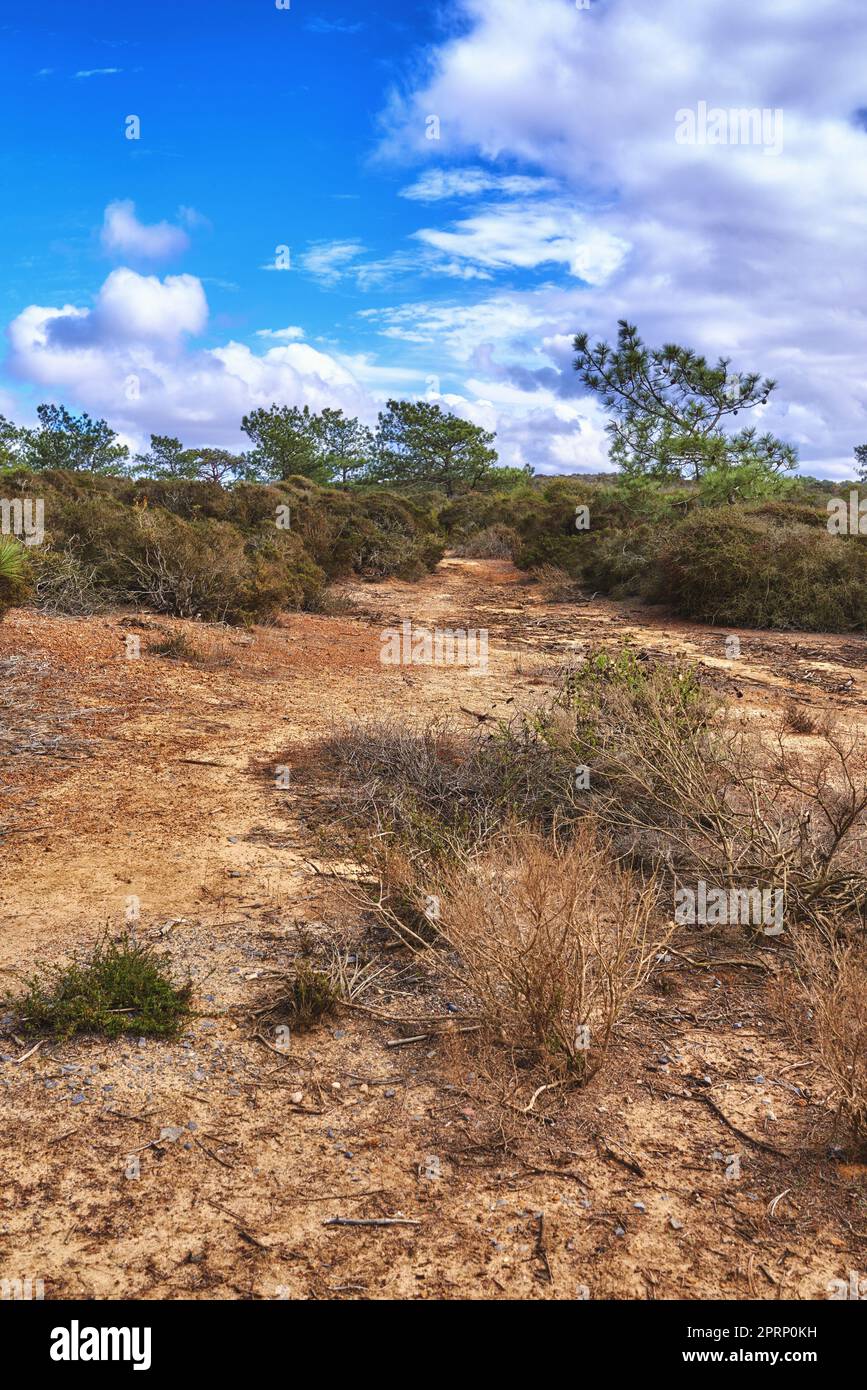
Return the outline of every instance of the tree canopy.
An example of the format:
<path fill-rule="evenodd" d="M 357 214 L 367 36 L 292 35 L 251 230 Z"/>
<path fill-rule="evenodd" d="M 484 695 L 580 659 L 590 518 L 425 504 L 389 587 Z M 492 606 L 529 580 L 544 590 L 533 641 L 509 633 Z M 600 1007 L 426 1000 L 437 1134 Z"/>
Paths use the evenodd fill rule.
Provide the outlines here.
<path fill-rule="evenodd" d="M 607 427 L 611 440 L 610 457 L 629 478 L 688 478 L 698 481 L 708 474 L 724 474 L 744 468 L 755 483 L 757 475 L 766 480 L 797 467 L 796 449 L 768 433 L 759 435 L 754 426 L 733 430 L 727 424 L 743 412 L 766 404 L 777 383 L 754 372 L 736 374 L 730 370 L 731 359 L 720 357 L 714 365 L 692 350 L 675 344 L 649 349 L 640 338 L 636 327 L 621 319 L 615 349 L 603 341 L 592 345 L 586 332 L 574 337 L 575 367 L 585 385 L 596 394 L 611 417 Z M 737 492 L 739 474 L 728 480 Z"/>
<path fill-rule="evenodd" d="M 495 435 L 468 421 L 446 412 L 437 404 L 426 401 L 388 400 L 386 411 L 379 414 L 376 434 L 374 475 L 378 481 L 397 486 L 426 486 L 440 488 L 449 498 L 462 488 L 476 487 L 492 470 L 498 455 L 493 447 Z"/>

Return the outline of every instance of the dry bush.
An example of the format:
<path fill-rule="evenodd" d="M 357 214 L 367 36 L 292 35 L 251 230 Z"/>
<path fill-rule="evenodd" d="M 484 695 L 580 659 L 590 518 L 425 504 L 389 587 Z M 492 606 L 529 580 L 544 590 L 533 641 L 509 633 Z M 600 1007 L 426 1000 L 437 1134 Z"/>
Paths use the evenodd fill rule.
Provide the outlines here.
<path fill-rule="evenodd" d="M 610 843 L 599 837 L 588 819 L 568 843 L 546 840 L 525 830 L 513 831 L 481 854 L 444 868 L 437 885 L 441 933 L 459 957 L 459 969 L 485 1020 L 506 1046 L 543 1064 L 549 1072 L 584 1082 L 602 1066 L 617 1024 L 650 971 L 671 930 L 659 916 L 657 886 L 616 864 Z"/>
<path fill-rule="evenodd" d="M 231 667 L 234 663 L 233 645 L 224 629 L 207 627 L 203 625 L 193 634 L 179 630 L 165 634 L 162 640 L 150 643 L 147 649 L 150 654 L 173 660 L 186 662 L 213 669 Z"/>
<path fill-rule="evenodd" d="M 867 758 L 856 731 L 830 719 L 821 726 L 808 750 L 787 736 L 783 720 L 761 731 L 703 691 L 689 668 L 665 667 L 626 651 L 616 658 L 599 653 L 573 676 L 541 720 L 546 738 L 591 770 L 594 810 L 630 853 L 666 868 L 684 884 L 703 878 L 711 887 L 783 889 L 787 923 L 809 922 L 831 939 L 845 917 L 864 921 L 867 881 L 862 867 L 867 836 Z"/>
<path fill-rule="evenodd" d="M 184 523 L 170 515 L 138 517 L 139 549 L 131 551 L 125 560 L 130 574 L 129 588 L 136 600 L 159 612 L 187 618 L 202 616 L 222 621 L 238 607 L 247 570 L 242 540 L 224 523 L 211 521 Z"/>
<path fill-rule="evenodd" d="M 32 604 L 47 614 L 89 615 L 99 612 L 113 597 L 99 582 L 96 566 L 84 562 L 75 546 L 70 542 L 60 550 L 45 546 L 34 550 L 30 557 L 33 583 Z"/>
<path fill-rule="evenodd" d="M 518 533 L 511 527 L 503 523 L 495 523 L 472 535 L 454 548 L 454 554 L 459 557 L 466 558 L 493 559 L 512 559 L 521 543 Z"/>
<path fill-rule="evenodd" d="M 563 569 L 556 565 L 547 563 L 540 566 L 536 572 L 536 577 L 544 598 L 546 602 L 555 603 L 566 602 L 580 596 L 580 587 L 577 581 Z"/>
<path fill-rule="evenodd" d="M 481 845 L 513 820 L 544 828 L 561 824 L 573 814 L 571 769 L 564 757 L 525 721 L 499 725 L 495 734 L 469 734 L 445 722 L 437 722 L 416 731 L 398 722 L 372 721 L 344 726 L 322 745 L 322 761 L 336 769 L 340 783 L 338 802 L 348 828 L 391 840 L 431 862 Z"/>
<path fill-rule="evenodd" d="M 367 834 L 359 837 L 356 843 L 356 854 L 373 874 L 373 878 L 347 879 L 342 882 L 343 895 L 353 906 L 371 914 L 376 924 L 392 933 L 405 945 L 415 950 L 425 950 L 438 940 L 438 899 L 431 892 L 430 858 L 419 851 L 413 851 L 386 834 Z"/>
<path fill-rule="evenodd" d="M 827 1099 L 838 1117 L 860 1141 L 867 1141 L 867 948 L 862 940 L 828 943 L 800 933 L 795 940 L 793 973 L 801 1008 L 799 1021 L 803 1030 L 808 1026 L 816 1047 L 819 1073 L 828 1090 Z"/>

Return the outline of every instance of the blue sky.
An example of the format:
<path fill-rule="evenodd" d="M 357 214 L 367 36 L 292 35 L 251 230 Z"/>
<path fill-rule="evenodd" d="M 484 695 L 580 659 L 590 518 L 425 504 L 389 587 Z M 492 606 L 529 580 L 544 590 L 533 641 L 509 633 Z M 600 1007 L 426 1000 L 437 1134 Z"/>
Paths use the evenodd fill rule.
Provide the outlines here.
<path fill-rule="evenodd" d="M 867 23 L 860 0 L 710 1 L 687 7 L 679 0 L 454 0 L 443 6 L 405 1 L 293 0 L 288 11 L 267 0 L 152 0 L 146 5 L 48 0 L 29 8 L 0 0 L 0 169 L 4 196 L 0 309 L 8 345 L 0 373 L 0 412 L 28 421 L 40 399 L 58 400 L 106 417 L 136 447 L 153 431 L 239 448 L 243 411 L 273 401 L 339 405 L 372 421 L 388 395 L 426 395 L 498 432 L 502 460 L 556 472 L 606 467 L 604 421 L 571 370 L 571 338 L 580 328 L 612 338 L 620 316 L 632 318 L 650 342 L 677 340 L 777 377 L 779 392 L 759 423 L 798 444 L 805 469 L 848 476 L 853 445 L 867 440 L 864 313 L 867 170 L 867 81 L 860 73 Z M 701 103 L 723 112 L 744 106 L 778 113 L 778 140 L 679 140 L 683 109 L 700 115 Z M 125 137 L 130 116 L 140 118 L 140 139 Z M 276 270 L 277 247 L 289 247 L 288 267 Z"/>

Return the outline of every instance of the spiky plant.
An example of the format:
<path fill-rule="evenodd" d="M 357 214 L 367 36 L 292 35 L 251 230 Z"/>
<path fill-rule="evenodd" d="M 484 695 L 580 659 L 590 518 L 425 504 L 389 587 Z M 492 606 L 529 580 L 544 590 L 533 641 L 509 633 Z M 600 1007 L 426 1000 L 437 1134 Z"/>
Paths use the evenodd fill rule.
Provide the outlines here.
<path fill-rule="evenodd" d="M 25 549 L 12 537 L 0 536 L 0 620 L 8 608 L 21 601 L 26 592 L 27 563 Z"/>

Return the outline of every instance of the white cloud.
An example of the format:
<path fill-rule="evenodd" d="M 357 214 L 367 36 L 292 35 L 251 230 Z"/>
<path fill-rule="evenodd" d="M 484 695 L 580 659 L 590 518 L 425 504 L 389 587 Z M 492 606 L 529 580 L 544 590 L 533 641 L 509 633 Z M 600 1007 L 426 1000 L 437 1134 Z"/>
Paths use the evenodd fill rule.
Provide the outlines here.
<path fill-rule="evenodd" d="M 304 331 L 301 327 L 295 326 L 288 326 L 284 328 L 276 330 L 267 329 L 257 330 L 256 336 L 278 341 L 293 341 L 301 339 L 305 336 Z"/>
<path fill-rule="evenodd" d="M 498 192 L 514 197 L 522 197 L 554 189 L 557 183 L 554 179 L 521 175 L 502 175 L 477 166 L 460 168 L 438 168 L 427 171 L 411 184 L 400 191 L 400 196 L 416 201 L 431 202 L 447 199 L 473 197 L 481 194 Z"/>
<path fill-rule="evenodd" d="M 103 75 L 113 75 L 121 73 L 122 69 L 114 67 L 103 68 L 77 71 L 75 74 L 76 79 L 88 78 Z"/>
<path fill-rule="evenodd" d="M 303 334 L 297 326 L 256 331 L 269 346 L 261 353 L 236 340 L 205 350 L 190 341 L 207 328 L 208 308 L 201 282 L 193 276 L 146 277 L 124 266 L 110 273 L 91 308 L 28 306 L 9 326 L 9 371 L 14 376 L 106 419 L 136 449 L 144 446 L 150 433 L 177 435 L 187 444 L 206 443 L 238 450 L 248 445 L 239 423 L 249 410 L 274 403 L 337 407 L 372 424 L 383 401 L 390 396 L 435 399 L 464 418 L 497 431 L 501 462 L 527 462 L 554 472 L 559 452 L 570 457 L 568 438 L 575 435 L 577 466 L 589 466 L 583 416 L 549 389 L 535 399 L 521 383 L 511 384 L 508 371 L 476 354 L 481 370 L 464 391 L 440 390 L 439 379 L 426 366 L 378 363 L 370 354 L 331 354 L 296 340 Z M 478 332 L 461 341 L 458 308 L 451 317 L 433 307 L 420 306 L 419 322 L 456 333 L 455 346 L 470 347 Z M 515 329 L 518 321 L 507 302 L 492 304 L 475 328 L 507 322 Z M 10 404 L 9 415 L 20 419 L 20 411 Z"/>
<path fill-rule="evenodd" d="M 183 230 L 164 221 L 150 225 L 142 224 L 136 216 L 134 203 L 130 200 L 117 200 L 106 207 L 100 241 L 106 252 L 117 257 L 131 256 L 143 260 L 160 260 L 173 258 L 189 248 L 189 238 Z"/>
<path fill-rule="evenodd" d="M 408 95 L 392 95 L 384 120 L 383 154 L 430 159 L 424 119 L 432 111 L 441 117 L 440 159 L 516 165 L 570 190 L 570 204 L 601 237 L 581 259 L 563 260 L 574 274 L 600 275 L 592 288 L 551 287 L 499 296 L 468 306 L 397 306 L 379 319 L 382 332 L 464 357 L 488 350 L 505 371 L 560 377 L 559 393 L 576 394 L 568 353 L 558 352 L 540 366 L 525 332 L 536 323 L 552 343 L 582 328 L 611 339 L 619 316 L 635 321 L 648 342 L 682 341 L 712 356 L 731 355 L 734 370 L 762 370 L 780 381 L 762 425 L 801 442 L 802 466 L 835 469 L 867 435 L 867 405 L 863 369 L 866 349 L 867 132 L 855 113 L 867 105 L 862 56 L 867 19 L 861 0 L 767 0 L 758 10 L 752 0 L 684 5 L 682 0 L 607 0 L 580 10 L 569 0 L 456 0 L 452 36 L 431 50 L 421 78 Z M 444 230 L 425 231 L 425 238 L 461 264 L 527 263 L 558 235 L 495 221 L 489 207 Z M 703 102 L 726 109 L 766 108 L 783 112 L 784 148 L 772 159 L 760 146 L 679 144 L 675 138 L 677 112 Z M 630 246 L 620 265 L 596 260 L 608 236 Z M 435 193 L 437 175 L 428 173 L 417 183 Z"/>
<path fill-rule="evenodd" d="M 307 272 L 327 285 L 335 284 L 345 274 L 351 263 L 363 254 L 365 248 L 360 242 L 349 240 L 317 243 L 300 257 L 300 263 Z"/>
<path fill-rule="evenodd" d="M 628 245 L 623 239 L 592 224 L 583 216 L 564 205 L 516 203 L 481 210 L 453 224 L 453 230 L 422 229 L 414 234 L 419 240 L 447 255 L 493 269 L 517 268 L 530 269 L 551 263 L 567 265 L 570 274 L 595 285 L 603 283 L 618 269 L 628 250 Z"/>
<path fill-rule="evenodd" d="M 279 403 L 308 404 L 315 410 L 331 404 L 368 419 L 376 415 L 373 403 L 350 369 L 336 358 L 300 342 L 282 341 L 260 354 L 235 341 L 212 349 L 194 349 L 188 339 L 202 332 L 207 322 L 207 304 L 201 282 L 193 276 L 145 277 L 126 267 L 114 270 L 103 285 L 92 308 L 28 306 L 9 326 L 9 371 L 19 379 L 61 393 L 90 412 L 107 417 L 115 429 L 143 444 L 149 432 L 175 434 L 190 444 L 205 442 L 229 448 L 245 447 L 239 424 L 243 415 L 256 407 Z"/>

